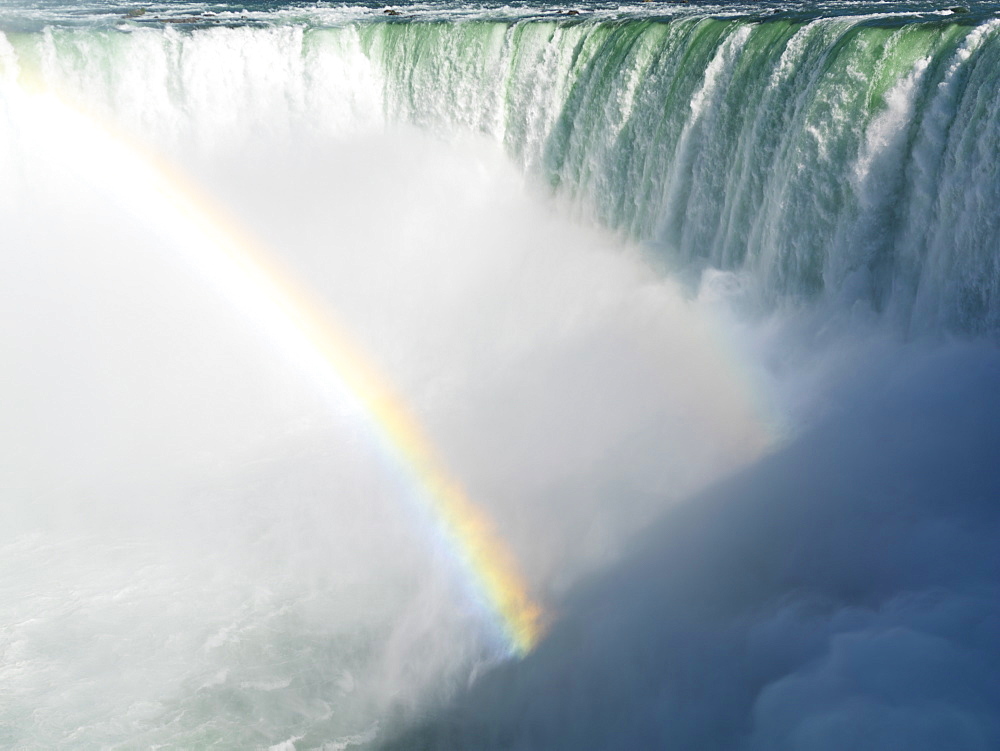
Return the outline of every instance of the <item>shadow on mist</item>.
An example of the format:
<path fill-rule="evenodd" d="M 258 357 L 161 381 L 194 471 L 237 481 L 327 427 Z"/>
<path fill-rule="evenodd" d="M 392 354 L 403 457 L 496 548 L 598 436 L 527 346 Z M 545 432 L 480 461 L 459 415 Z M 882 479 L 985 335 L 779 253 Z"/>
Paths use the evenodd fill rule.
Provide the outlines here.
<path fill-rule="evenodd" d="M 914 357 L 875 383 L 859 384 L 843 409 L 777 453 L 670 512 L 636 543 L 631 557 L 578 589 L 543 643 L 525 661 L 508 663 L 480 680 L 444 710 L 415 724 L 382 746 L 384 751 L 432 749 L 887 749 L 988 749 L 1000 742 L 1000 556 L 996 555 L 1000 518 L 1000 354 L 991 346 L 950 345 Z"/>

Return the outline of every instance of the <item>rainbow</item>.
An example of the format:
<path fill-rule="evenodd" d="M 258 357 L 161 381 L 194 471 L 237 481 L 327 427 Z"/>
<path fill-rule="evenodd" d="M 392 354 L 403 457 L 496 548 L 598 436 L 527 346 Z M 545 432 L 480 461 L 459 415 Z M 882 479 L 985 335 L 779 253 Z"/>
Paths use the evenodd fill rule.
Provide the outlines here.
<path fill-rule="evenodd" d="M 346 388 L 369 421 L 384 450 L 405 475 L 412 492 L 433 519 L 477 598 L 487 605 L 501 631 L 509 654 L 523 656 L 532 650 L 543 633 L 544 612 L 535 600 L 510 551 L 486 514 L 480 510 L 447 469 L 406 404 L 340 325 L 275 263 L 272 255 L 223 213 L 208 196 L 166 162 L 144 150 L 37 81 L 21 75 L 22 84 L 14 93 L 36 118 L 40 138 L 74 140 L 74 152 L 94 161 L 87 168 L 103 171 L 119 170 L 126 185 L 141 186 L 143 196 L 120 196 L 127 209 L 148 217 L 150 196 L 182 218 L 189 232 L 197 232 L 197 248 L 180 242 L 176 252 L 209 286 L 233 305 L 278 348 L 282 349 L 326 396 Z M 148 219 L 155 225 L 160 208 Z M 175 225 L 175 218 L 161 221 Z"/>

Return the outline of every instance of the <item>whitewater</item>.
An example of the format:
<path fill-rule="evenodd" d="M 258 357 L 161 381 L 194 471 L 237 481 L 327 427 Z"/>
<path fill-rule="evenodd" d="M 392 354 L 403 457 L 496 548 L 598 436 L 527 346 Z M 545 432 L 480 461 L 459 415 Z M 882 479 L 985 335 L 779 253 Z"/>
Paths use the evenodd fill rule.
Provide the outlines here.
<path fill-rule="evenodd" d="M 996 749 L 1000 741 L 1000 138 L 1000 5 L 915 2 L 618 3 L 67 2 L 38 0 L 0 6 L 0 748 L 537 749 Z"/>

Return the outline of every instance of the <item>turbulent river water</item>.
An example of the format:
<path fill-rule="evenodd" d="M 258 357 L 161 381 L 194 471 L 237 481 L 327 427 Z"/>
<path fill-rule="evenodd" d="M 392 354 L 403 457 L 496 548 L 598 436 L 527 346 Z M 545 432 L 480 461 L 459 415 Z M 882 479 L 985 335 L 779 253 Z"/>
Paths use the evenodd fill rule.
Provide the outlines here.
<path fill-rule="evenodd" d="M 0 492 L 0 745 L 13 748 L 760 749 L 995 749 L 1000 741 L 1000 561 L 995 552 L 1000 510 L 1000 7 L 990 3 L 513 3 L 73 3 L 39 0 L 0 7 Z"/>

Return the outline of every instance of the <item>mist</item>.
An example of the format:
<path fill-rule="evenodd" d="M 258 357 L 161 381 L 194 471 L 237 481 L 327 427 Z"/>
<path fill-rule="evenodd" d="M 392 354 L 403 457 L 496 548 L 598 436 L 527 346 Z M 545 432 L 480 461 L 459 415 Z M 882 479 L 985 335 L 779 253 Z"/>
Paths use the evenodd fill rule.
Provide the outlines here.
<path fill-rule="evenodd" d="M 561 621 L 534 654 L 487 677 L 444 716 L 408 733 L 385 748 L 633 748 L 642 747 L 726 749 L 940 748 L 987 749 L 997 744 L 998 654 L 993 636 L 998 625 L 995 476 L 1000 356 L 991 344 L 890 345 L 891 357 L 868 356 L 852 377 L 841 379 L 823 412 L 773 454 L 667 512 L 634 543 L 634 554 L 580 586 L 569 599 Z"/>
<path fill-rule="evenodd" d="M 304 744 L 335 736 L 370 742 L 382 722 L 440 705 L 503 655 L 451 557 L 407 500 L 408 489 L 344 389 L 332 402 L 185 260 L 209 240 L 171 199 L 146 184 L 143 152 L 71 108 L 22 100 L 14 124 L 19 150 L 9 153 L 7 231 L 12 242 L 3 282 L 4 404 L 5 568 L 24 573 L 5 580 L 9 702 L 4 723 L 21 731 L 10 742 L 43 745 L 71 738 L 99 745 L 123 736 L 142 742 L 202 743 L 220 732 L 242 743 L 273 743 L 304 735 Z M 448 144 L 402 127 L 371 136 L 347 136 L 295 153 L 265 141 L 240 168 L 224 158 L 184 166 L 214 211 L 256 238 L 353 335 L 408 402 L 449 467 L 498 526 L 539 599 L 554 618 L 574 585 L 624 554 L 634 534 L 673 503 L 762 454 L 774 440 L 774 422 L 764 411 L 713 307 L 655 272 L 636 249 L 596 227 L 573 223 L 490 142 L 474 138 Z"/>

